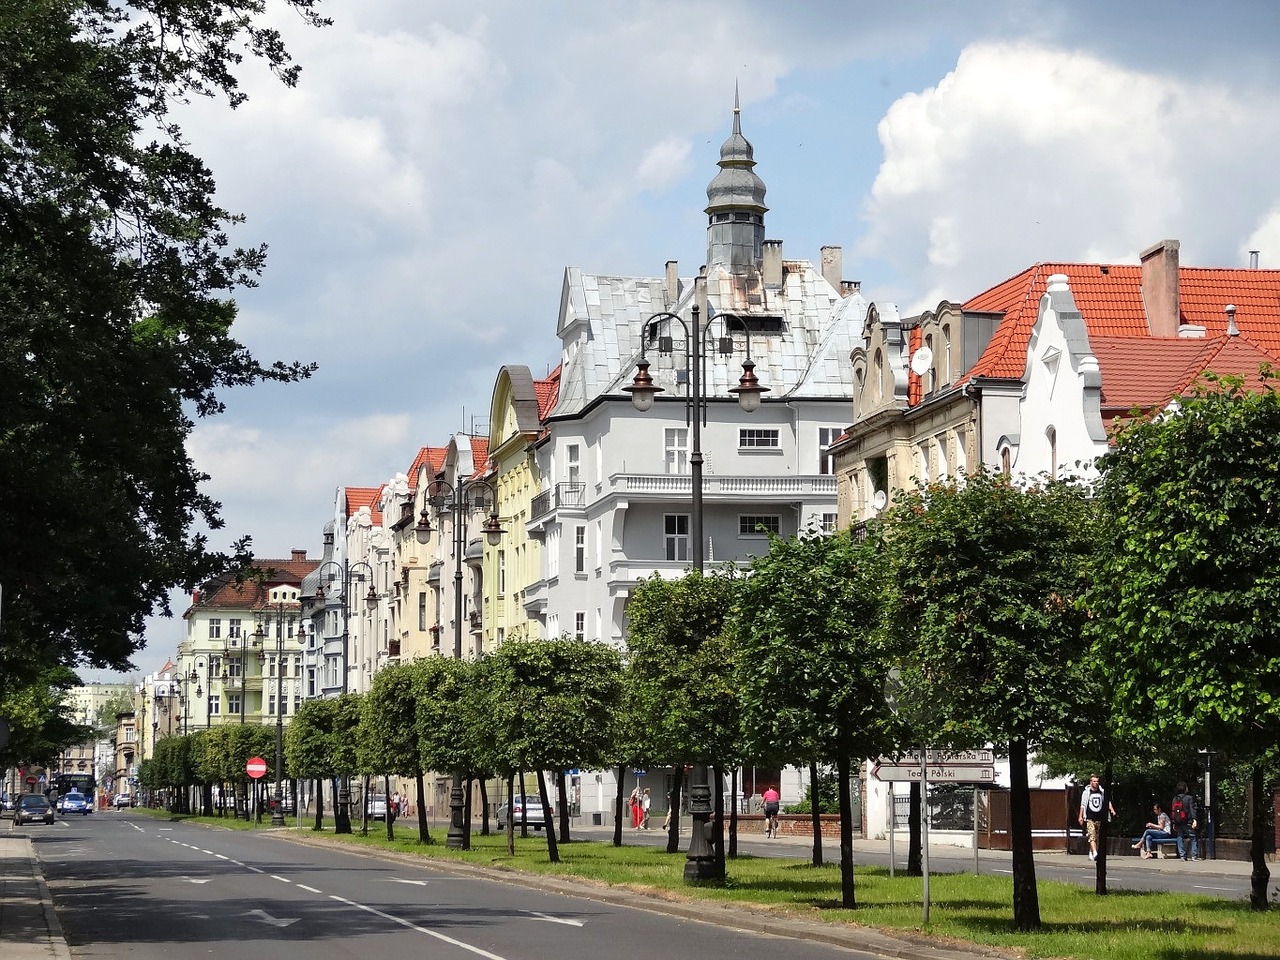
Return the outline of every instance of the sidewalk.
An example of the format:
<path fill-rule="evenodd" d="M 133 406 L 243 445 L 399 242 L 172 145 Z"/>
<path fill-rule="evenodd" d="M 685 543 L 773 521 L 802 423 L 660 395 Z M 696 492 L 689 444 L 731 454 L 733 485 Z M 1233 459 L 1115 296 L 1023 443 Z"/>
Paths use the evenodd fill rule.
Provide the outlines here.
<path fill-rule="evenodd" d="M 69 960 L 70 953 L 54 911 L 51 897 L 28 838 L 24 836 L 0 836 L 0 954 L 7 960 Z"/>

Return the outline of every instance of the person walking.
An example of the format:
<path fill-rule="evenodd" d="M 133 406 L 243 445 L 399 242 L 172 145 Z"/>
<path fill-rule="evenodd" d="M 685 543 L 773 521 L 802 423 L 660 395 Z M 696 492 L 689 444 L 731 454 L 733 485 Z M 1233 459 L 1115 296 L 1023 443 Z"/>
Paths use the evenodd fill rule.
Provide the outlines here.
<path fill-rule="evenodd" d="M 645 787 L 640 798 L 641 808 L 641 821 L 640 826 L 646 830 L 650 829 L 650 821 L 651 795 L 650 788 Z"/>
<path fill-rule="evenodd" d="M 1153 820 L 1146 823 L 1143 833 L 1138 842 L 1132 845 L 1132 849 L 1138 849 L 1142 858 L 1147 859 L 1155 855 L 1151 845 L 1152 840 L 1164 840 L 1173 838 L 1171 818 L 1163 810 L 1159 803 L 1153 803 Z"/>
<path fill-rule="evenodd" d="M 1093 775 L 1081 796 L 1078 822 L 1085 830 L 1090 849 L 1089 856 L 1090 860 L 1096 861 L 1098 856 L 1098 847 L 1101 821 L 1105 815 L 1114 816 L 1115 810 L 1105 796 L 1097 775 Z"/>
<path fill-rule="evenodd" d="M 1180 859 L 1185 860 L 1199 861 L 1198 840 L 1197 830 L 1198 822 L 1194 797 L 1189 793 L 1186 782 L 1178 782 L 1175 795 L 1170 806 L 1170 817 L 1176 841 L 1177 854 Z M 1187 856 L 1187 843 L 1189 839 L 1190 856 Z"/>

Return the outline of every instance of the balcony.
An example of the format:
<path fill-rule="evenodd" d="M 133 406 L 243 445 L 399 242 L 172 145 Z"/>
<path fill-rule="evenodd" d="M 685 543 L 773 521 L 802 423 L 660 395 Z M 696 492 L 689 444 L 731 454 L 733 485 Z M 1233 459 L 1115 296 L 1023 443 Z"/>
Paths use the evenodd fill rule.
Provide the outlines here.
<path fill-rule="evenodd" d="M 554 510 L 565 508 L 583 508 L 585 499 L 585 484 L 580 482 L 573 483 L 560 483 L 550 490 L 542 492 L 533 499 L 530 512 L 530 520 L 534 521 Z"/>
<path fill-rule="evenodd" d="M 792 476 L 703 475 L 703 498 L 708 501 L 768 500 L 799 501 L 814 498 L 836 498 L 836 479 L 834 475 L 815 475 Z M 658 501 L 680 501 L 689 499 L 692 491 L 691 477 L 686 474 L 614 474 L 609 479 L 609 494 Z"/>
<path fill-rule="evenodd" d="M 468 613 L 468 621 L 470 629 L 475 630 L 481 629 L 483 622 L 482 612 L 479 610 L 473 610 Z"/>
<path fill-rule="evenodd" d="M 221 681 L 224 691 L 231 692 L 239 691 L 243 689 L 243 679 L 240 677 L 223 677 Z"/>

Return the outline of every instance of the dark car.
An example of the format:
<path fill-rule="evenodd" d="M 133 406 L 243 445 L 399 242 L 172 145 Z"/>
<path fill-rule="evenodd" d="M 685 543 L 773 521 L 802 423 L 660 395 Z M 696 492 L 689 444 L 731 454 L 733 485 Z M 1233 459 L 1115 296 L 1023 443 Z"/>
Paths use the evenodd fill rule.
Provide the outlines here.
<path fill-rule="evenodd" d="M 37 794 L 24 794 L 19 798 L 14 813 L 14 826 L 41 820 L 47 824 L 53 824 L 55 820 L 55 812 L 53 807 L 43 795 Z"/>

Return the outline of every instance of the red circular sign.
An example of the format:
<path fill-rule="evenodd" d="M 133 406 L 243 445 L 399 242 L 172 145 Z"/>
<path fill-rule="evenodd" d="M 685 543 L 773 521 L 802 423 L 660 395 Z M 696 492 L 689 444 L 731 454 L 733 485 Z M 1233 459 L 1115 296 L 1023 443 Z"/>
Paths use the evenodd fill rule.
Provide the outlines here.
<path fill-rule="evenodd" d="M 249 777 L 256 779 L 263 777 L 267 771 L 267 763 L 262 757 L 254 757 L 249 760 L 246 765 L 246 772 Z"/>

